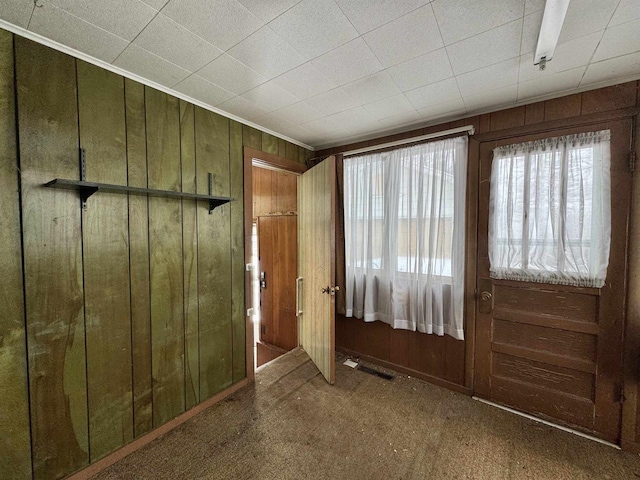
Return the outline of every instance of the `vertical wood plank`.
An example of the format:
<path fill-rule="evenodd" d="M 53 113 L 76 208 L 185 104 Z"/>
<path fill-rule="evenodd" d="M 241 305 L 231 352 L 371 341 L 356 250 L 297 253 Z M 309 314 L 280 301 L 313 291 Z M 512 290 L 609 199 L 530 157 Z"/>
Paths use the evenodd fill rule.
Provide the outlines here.
<path fill-rule="evenodd" d="M 283 139 L 279 138 L 278 139 L 278 156 L 283 157 L 283 159 L 286 155 L 286 149 L 287 141 Z"/>
<path fill-rule="evenodd" d="M 21 173 L 25 284 L 34 479 L 61 478 L 87 464 L 89 458 L 86 377 L 86 360 L 83 292 L 80 201 L 76 192 L 42 188 L 42 184 L 54 178 L 79 178 L 78 157 L 78 122 L 75 59 L 20 37 L 15 37 L 16 55 Z"/>
<path fill-rule="evenodd" d="M 185 410 L 183 290 L 183 268 L 181 204 L 174 199 L 160 198 L 149 198 L 149 235 L 150 257 L 151 309 L 152 364 L 153 380 L 153 419 L 154 427 L 162 425 Z M 179 108 L 179 99 L 153 89 L 145 87 L 147 138 L 149 188 L 180 191 L 181 181 Z"/>
<path fill-rule="evenodd" d="M 244 270 L 244 201 L 243 188 L 244 175 L 243 171 L 242 124 L 235 121 L 230 121 L 230 167 L 230 196 L 234 199 L 230 204 L 231 228 L 231 284 L 233 355 L 233 384 L 246 377 L 246 370 L 245 313 L 244 309 L 245 295 Z"/>
<path fill-rule="evenodd" d="M 0 450 L 2 457 L 0 464 L 0 479 L 31 479 L 31 454 L 29 420 L 24 312 L 21 239 L 18 185 L 18 156 L 16 140 L 13 35 L 5 30 L 0 30 L 0 205 L 3 213 L 0 217 L 0 244 L 3 250 L 0 259 L 0 300 L 3 310 L 0 320 L 0 406 Z"/>
<path fill-rule="evenodd" d="M 203 201 L 198 210 L 198 275 L 200 326 L 200 396 L 201 402 L 232 384 L 233 370 L 231 307 L 230 203 L 216 208 L 210 215 Z M 212 112 L 196 107 L 195 116 L 197 185 L 198 193 L 208 193 L 208 174 L 213 173 L 213 195 L 229 196 L 229 120 Z"/>
<path fill-rule="evenodd" d="M 285 158 L 296 161 L 298 161 L 298 152 L 300 147 L 292 143 L 288 142 L 287 141 L 286 147 Z"/>
<path fill-rule="evenodd" d="M 243 145 L 257 150 L 262 150 L 262 132 L 252 127 L 246 126 L 248 125 L 243 125 Z"/>
<path fill-rule="evenodd" d="M 184 289 L 185 339 L 185 370 L 186 392 L 186 408 L 188 409 L 199 403 L 199 330 L 198 295 L 197 272 L 197 202 L 192 200 L 182 200 L 183 241 Z M 194 105 L 181 100 L 180 105 L 181 150 L 182 166 L 182 191 L 196 194 L 195 136 L 194 125 Z"/>
<path fill-rule="evenodd" d="M 132 359 L 134 424 L 134 434 L 136 438 L 153 429 L 151 343 L 150 281 L 148 219 L 148 197 L 131 195 L 129 199 L 129 226 L 130 262 L 131 308 Z M 128 185 L 143 188 L 148 188 L 147 168 L 145 110 L 145 94 L 143 85 L 132 80 L 125 78 L 125 89 L 127 137 Z"/>
<path fill-rule="evenodd" d="M 262 151 L 273 154 L 278 154 L 278 138 L 272 135 L 262 131 Z"/>
<path fill-rule="evenodd" d="M 90 461 L 94 461 L 133 440 L 132 382 L 128 222 L 128 205 L 126 196 L 114 194 L 101 194 L 92 197 L 83 213 L 82 224 L 86 334 Z M 101 183 L 126 184 L 127 172 L 124 85 L 122 77 L 85 62 L 77 61 L 80 144 L 86 151 L 86 180 Z"/>

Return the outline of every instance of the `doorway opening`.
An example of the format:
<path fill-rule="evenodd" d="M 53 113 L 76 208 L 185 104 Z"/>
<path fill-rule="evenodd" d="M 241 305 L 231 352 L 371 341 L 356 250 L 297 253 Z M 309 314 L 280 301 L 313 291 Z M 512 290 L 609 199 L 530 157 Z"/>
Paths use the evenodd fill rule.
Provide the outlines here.
<path fill-rule="evenodd" d="M 254 358 L 256 367 L 263 365 L 298 346 L 298 329 L 296 313 L 296 283 L 298 263 L 297 181 L 297 174 L 289 172 L 263 168 L 255 165 L 252 168 L 252 265 L 252 298 L 254 307 L 253 322 L 254 344 Z"/>

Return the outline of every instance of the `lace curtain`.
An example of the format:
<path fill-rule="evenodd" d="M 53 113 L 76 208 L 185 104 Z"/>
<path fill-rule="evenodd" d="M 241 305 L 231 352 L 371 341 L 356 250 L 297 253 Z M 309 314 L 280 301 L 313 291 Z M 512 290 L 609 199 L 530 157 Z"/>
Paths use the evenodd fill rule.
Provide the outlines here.
<path fill-rule="evenodd" d="M 604 285 L 608 265 L 611 231 L 610 132 L 606 130 L 560 137 L 495 148 L 491 176 L 489 240 L 490 274 L 492 278 L 599 288 Z"/>
<path fill-rule="evenodd" d="M 345 218 L 346 314 L 369 321 L 381 320 L 397 328 L 441 335 L 448 334 L 458 339 L 463 339 L 464 268 L 465 248 L 465 204 L 467 157 L 467 136 L 462 136 L 384 152 L 344 159 L 344 214 Z"/>

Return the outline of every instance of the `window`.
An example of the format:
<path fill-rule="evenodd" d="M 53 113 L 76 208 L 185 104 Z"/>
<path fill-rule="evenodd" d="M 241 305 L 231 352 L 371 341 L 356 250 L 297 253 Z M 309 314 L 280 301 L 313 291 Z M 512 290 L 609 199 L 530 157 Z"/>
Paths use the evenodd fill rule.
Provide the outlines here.
<path fill-rule="evenodd" d="M 462 340 L 463 279 L 464 267 L 464 214 L 466 183 L 467 136 L 350 158 L 344 160 L 345 252 L 347 281 L 346 288 L 347 315 L 370 321 L 381 320 L 395 327 L 442 335 L 446 333 Z"/>
<path fill-rule="evenodd" d="M 610 134 L 608 130 L 548 139 L 496 148 L 492 165 L 489 234 L 490 273 L 492 278 L 601 288 L 605 281 L 609 255 L 610 235 Z"/>

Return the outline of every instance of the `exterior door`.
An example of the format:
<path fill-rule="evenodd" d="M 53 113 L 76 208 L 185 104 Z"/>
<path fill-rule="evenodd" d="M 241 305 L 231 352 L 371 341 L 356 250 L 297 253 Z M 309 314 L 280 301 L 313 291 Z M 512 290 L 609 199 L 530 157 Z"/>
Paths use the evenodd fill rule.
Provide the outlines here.
<path fill-rule="evenodd" d="M 300 343 L 327 381 L 333 385 L 335 378 L 335 213 L 336 161 L 333 155 L 299 176 L 298 201 L 299 242 L 299 278 L 301 278 L 299 293 Z"/>
<path fill-rule="evenodd" d="M 297 215 L 292 215 L 258 216 L 258 239 L 260 274 L 260 341 L 287 351 L 298 347 L 297 323 L 295 307 L 295 286 L 298 262 L 297 239 Z"/>
<path fill-rule="evenodd" d="M 480 165 L 476 342 L 474 388 L 478 396 L 588 433 L 614 443 L 619 443 L 622 393 L 622 345 L 625 316 L 627 231 L 630 210 L 631 174 L 628 167 L 631 121 L 622 120 L 608 123 L 480 144 Z M 611 130 L 611 150 L 612 230 L 610 257 L 605 287 L 597 289 L 490 279 L 489 274 L 488 237 L 490 182 L 493 149 L 500 145 L 519 143 L 554 136 L 606 129 Z"/>

